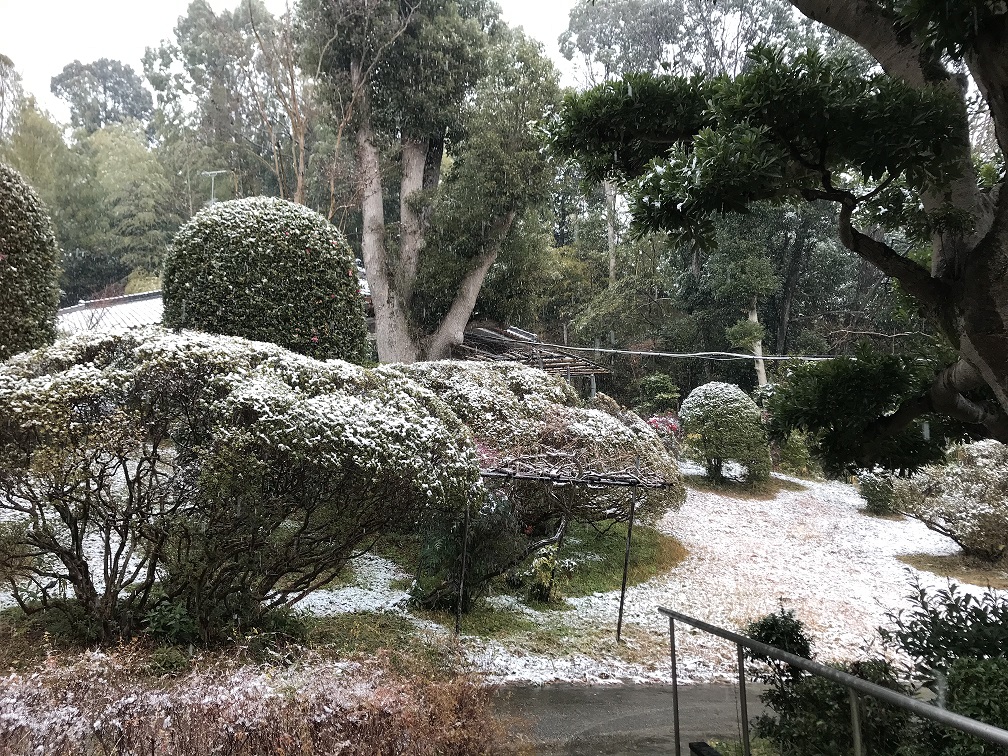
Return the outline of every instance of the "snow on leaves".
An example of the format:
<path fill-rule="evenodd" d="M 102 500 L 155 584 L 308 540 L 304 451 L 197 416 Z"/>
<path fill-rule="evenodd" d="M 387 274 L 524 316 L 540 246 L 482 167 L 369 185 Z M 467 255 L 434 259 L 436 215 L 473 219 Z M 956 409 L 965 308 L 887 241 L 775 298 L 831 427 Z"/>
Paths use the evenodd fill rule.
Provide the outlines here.
<path fill-rule="evenodd" d="M 971 555 L 994 562 L 1008 551 L 1008 447 L 992 439 L 959 446 L 950 453 L 948 465 L 927 465 L 910 479 L 896 479 L 893 484 L 896 509 L 919 519 L 932 529 L 951 538 Z"/>

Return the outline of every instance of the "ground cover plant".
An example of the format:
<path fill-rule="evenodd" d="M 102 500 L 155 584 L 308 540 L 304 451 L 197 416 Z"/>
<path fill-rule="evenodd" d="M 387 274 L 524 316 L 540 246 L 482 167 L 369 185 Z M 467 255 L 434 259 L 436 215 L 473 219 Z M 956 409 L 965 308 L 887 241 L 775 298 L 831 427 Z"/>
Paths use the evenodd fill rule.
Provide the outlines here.
<path fill-rule="evenodd" d="M 272 197 L 251 197 L 212 204 L 195 215 L 173 238 L 165 260 L 163 286 L 164 322 L 167 327 L 192 329 L 271 342 L 300 353 L 321 359 L 338 358 L 360 363 L 370 356 L 354 258 L 343 235 L 319 213 L 299 204 Z"/>
<path fill-rule="evenodd" d="M 51 342 L 55 334 L 55 315 L 59 300 L 59 251 L 48 212 L 37 194 L 18 172 L 0 162 L 0 277 L 0 360 L 19 352 Z"/>
<path fill-rule="evenodd" d="M 0 750 L 11 755 L 45 753 L 57 756 L 81 756 L 94 753 L 167 754 L 179 756 L 216 753 L 262 755 L 397 753 L 418 756 L 506 753 L 504 727 L 493 717 L 491 690 L 465 675 L 428 676 L 393 672 L 382 660 L 337 664 L 310 658 L 287 668 L 264 668 L 231 664 L 226 660 L 165 680 L 137 677 L 128 651 L 109 655 L 95 651 L 65 663 L 52 663 L 27 672 L 10 673 L 0 681 Z"/>

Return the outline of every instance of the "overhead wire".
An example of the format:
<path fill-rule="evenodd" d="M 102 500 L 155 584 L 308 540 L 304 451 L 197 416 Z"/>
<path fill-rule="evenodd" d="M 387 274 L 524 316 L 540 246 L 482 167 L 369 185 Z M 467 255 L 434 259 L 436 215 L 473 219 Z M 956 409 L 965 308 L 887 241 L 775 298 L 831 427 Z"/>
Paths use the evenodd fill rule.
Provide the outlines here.
<path fill-rule="evenodd" d="M 562 350 L 577 352 L 588 352 L 596 354 L 608 354 L 629 356 L 656 357 L 675 359 L 706 359 L 716 361 L 751 360 L 761 359 L 765 361 L 805 361 L 809 362 L 829 360 L 834 357 L 817 355 L 803 356 L 781 356 L 765 355 L 760 357 L 750 354 L 714 351 L 710 352 L 680 353 L 662 352 L 595 347 L 575 347 L 539 341 L 536 345 Z"/>

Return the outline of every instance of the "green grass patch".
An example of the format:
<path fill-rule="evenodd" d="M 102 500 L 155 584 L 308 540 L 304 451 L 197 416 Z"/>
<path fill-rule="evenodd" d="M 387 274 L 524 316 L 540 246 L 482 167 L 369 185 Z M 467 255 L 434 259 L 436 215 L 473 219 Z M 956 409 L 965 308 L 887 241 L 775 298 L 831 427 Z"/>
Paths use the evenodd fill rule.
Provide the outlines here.
<path fill-rule="evenodd" d="M 414 643 L 416 636 L 416 628 L 408 618 L 397 613 L 387 612 L 354 612 L 325 616 L 309 616 L 305 618 L 306 630 L 306 646 L 328 650 L 339 656 L 372 655 L 381 650 L 406 648 Z"/>
<path fill-rule="evenodd" d="M 565 596 L 582 596 L 621 588 L 627 529 L 626 523 L 605 523 L 606 527 L 599 530 L 587 525 L 577 524 L 571 525 L 559 555 L 559 562 L 555 587 Z M 688 552 L 679 541 L 650 527 L 637 524 L 633 530 L 628 577 L 628 585 L 639 584 L 657 575 L 669 572 L 686 558 Z M 560 568 L 573 562 L 569 570 Z"/>
<path fill-rule="evenodd" d="M 727 497 L 739 499 L 746 499 L 769 500 L 774 498 L 782 491 L 806 491 L 808 487 L 795 481 L 772 477 L 760 483 L 752 484 L 730 480 L 720 481 L 715 481 L 703 474 L 683 475 L 684 482 L 687 486 L 695 490 L 714 492 Z"/>
<path fill-rule="evenodd" d="M 959 582 L 1001 590 L 1008 590 L 1008 558 L 1004 558 L 1000 562 L 993 564 L 959 554 L 946 555 L 915 554 L 896 556 L 900 561 L 918 570 L 926 571 Z"/>
<path fill-rule="evenodd" d="M 519 611 L 495 608 L 483 601 L 476 601 L 470 611 L 461 616 L 461 634 L 488 638 L 505 638 L 529 632 L 538 627 L 537 623 L 527 615 Z M 415 614 L 452 630 L 455 626 L 455 614 L 449 611 L 429 610 L 416 610 Z"/>

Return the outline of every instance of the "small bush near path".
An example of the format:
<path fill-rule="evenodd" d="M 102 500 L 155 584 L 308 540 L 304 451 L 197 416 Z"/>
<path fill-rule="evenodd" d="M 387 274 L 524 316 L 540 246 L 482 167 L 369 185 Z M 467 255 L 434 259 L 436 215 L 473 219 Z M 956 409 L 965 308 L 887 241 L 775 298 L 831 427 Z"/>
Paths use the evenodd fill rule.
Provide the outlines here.
<path fill-rule="evenodd" d="M 993 440 L 985 440 L 954 447 L 948 454 L 949 462 L 945 465 L 932 465 L 924 467 L 909 479 L 896 479 L 893 483 L 894 509 L 920 520 L 931 529 L 949 537 L 961 547 L 966 555 L 994 563 L 1008 554 L 1008 446 Z"/>
<path fill-rule="evenodd" d="M 879 516 L 897 514 L 894 502 L 894 486 L 892 474 L 887 472 L 874 472 L 864 471 L 858 475 L 858 489 L 861 496 L 866 502 L 865 510 L 868 514 Z"/>

